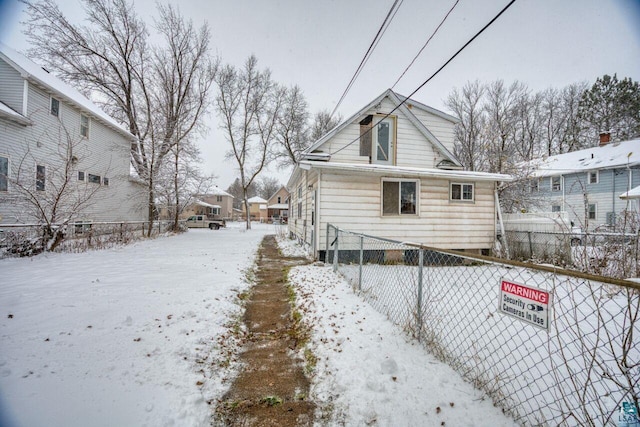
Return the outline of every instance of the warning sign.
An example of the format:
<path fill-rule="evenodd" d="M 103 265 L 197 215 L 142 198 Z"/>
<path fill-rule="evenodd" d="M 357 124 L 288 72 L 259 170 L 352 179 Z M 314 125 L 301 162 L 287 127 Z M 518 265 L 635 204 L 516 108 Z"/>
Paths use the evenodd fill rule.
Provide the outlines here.
<path fill-rule="evenodd" d="M 530 287 L 503 279 L 501 281 L 500 294 L 499 311 L 528 323 L 549 331 L 549 314 L 550 296 L 549 292 L 536 288 Z"/>

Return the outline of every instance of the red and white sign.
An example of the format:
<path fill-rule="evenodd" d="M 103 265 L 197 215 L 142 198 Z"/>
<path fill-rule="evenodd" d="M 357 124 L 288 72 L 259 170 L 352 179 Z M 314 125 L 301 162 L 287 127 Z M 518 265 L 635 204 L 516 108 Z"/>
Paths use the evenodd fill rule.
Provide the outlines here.
<path fill-rule="evenodd" d="M 521 320 L 532 325 L 539 327 L 548 331 L 549 329 L 549 308 L 551 296 L 549 292 L 540 289 L 527 286 L 509 280 L 503 279 L 501 281 L 499 307 L 499 311 L 503 313 Z"/>

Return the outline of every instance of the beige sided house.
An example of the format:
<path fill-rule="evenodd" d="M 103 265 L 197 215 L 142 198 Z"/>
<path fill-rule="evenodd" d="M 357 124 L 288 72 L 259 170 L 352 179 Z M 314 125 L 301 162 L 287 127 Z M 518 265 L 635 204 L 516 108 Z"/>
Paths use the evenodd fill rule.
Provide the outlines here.
<path fill-rule="evenodd" d="M 181 219 L 185 219 L 193 215 L 206 215 L 212 219 L 220 219 L 231 220 L 233 217 L 233 202 L 234 196 L 216 186 L 214 189 L 206 194 L 196 196 L 195 201 L 185 208 L 180 217 Z"/>
<path fill-rule="evenodd" d="M 267 200 L 258 196 L 251 197 L 247 201 L 249 205 L 250 219 L 254 221 L 266 222 L 268 218 L 267 215 L 268 211 L 267 206 Z M 243 216 L 246 218 L 246 212 L 244 203 L 242 203 Z"/>
<path fill-rule="evenodd" d="M 287 185 L 291 193 L 289 219 L 290 234 L 309 247 L 314 256 L 325 259 L 327 223 L 343 229 L 400 241 L 411 241 L 434 247 L 486 253 L 493 247 L 496 235 L 496 187 L 498 182 L 512 180 L 508 175 L 463 171 L 460 162 L 452 155 L 456 118 L 430 107 L 387 90 L 355 114 L 330 131 L 306 150 L 294 170 Z"/>
<path fill-rule="evenodd" d="M 268 215 L 269 221 L 282 221 L 286 222 L 288 218 L 288 214 L 289 204 L 288 206 L 289 192 L 285 186 L 281 186 L 281 188 L 272 195 L 269 199 L 267 203 Z"/>

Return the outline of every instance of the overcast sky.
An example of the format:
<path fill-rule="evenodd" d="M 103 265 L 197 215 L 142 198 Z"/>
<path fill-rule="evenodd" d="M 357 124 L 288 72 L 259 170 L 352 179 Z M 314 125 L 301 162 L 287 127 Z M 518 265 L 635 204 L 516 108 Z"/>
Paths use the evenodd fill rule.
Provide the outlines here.
<path fill-rule="evenodd" d="M 475 79 L 485 82 L 502 79 L 509 83 L 519 79 L 534 91 L 581 81 L 594 82 L 597 77 L 608 74 L 640 80 L 640 0 L 519 0 L 435 78 L 414 96 L 416 100 L 445 111 L 444 101 L 453 88 Z M 312 113 L 322 109 L 333 110 L 394 0 L 344 0 L 338 1 L 268 0 L 183 0 L 179 2 L 181 13 L 199 23 L 207 20 L 213 33 L 212 47 L 224 62 L 239 66 L 251 54 L 255 54 L 262 68 L 269 68 L 278 83 L 301 86 Z M 397 13 L 360 76 L 338 110 L 345 117 L 351 115 L 393 84 L 456 0 L 404 0 Z M 457 6 L 421 56 L 394 89 L 401 94 L 409 95 L 507 4 L 509 0 L 460 0 Z M 225 189 L 237 175 L 237 170 L 224 161 L 224 153 L 230 148 L 218 129 L 218 117 L 212 112 L 208 118 L 210 133 L 201 142 L 204 172 L 218 174 L 218 184 Z M 23 52 L 29 47 L 20 24 L 25 18 L 17 0 L 0 0 L 0 40 Z M 76 21 L 82 18 L 78 0 L 59 0 L 63 12 Z M 135 0 L 136 10 L 152 23 L 155 0 Z M 268 171 L 285 183 L 289 173 Z"/>

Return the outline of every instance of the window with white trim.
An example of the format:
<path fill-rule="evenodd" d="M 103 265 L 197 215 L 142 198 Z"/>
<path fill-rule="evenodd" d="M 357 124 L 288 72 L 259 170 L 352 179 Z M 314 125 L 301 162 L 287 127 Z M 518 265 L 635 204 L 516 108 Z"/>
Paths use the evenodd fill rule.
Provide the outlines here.
<path fill-rule="evenodd" d="M 9 161 L 8 157 L 0 156 L 0 191 L 4 192 L 8 191 L 8 186 L 9 166 Z"/>
<path fill-rule="evenodd" d="M 551 177 L 551 190 L 555 192 L 561 191 L 561 177 L 559 176 L 553 176 L 555 177 Z"/>
<path fill-rule="evenodd" d="M 597 204 L 593 203 L 595 204 L 589 204 L 588 207 L 588 213 L 587 215 L 589 220 L 595 220 L 597 215 Z"/>
<path fill-rule="evenodd" d="M 109 186 L 109 178 L 107 177 L 103 177 L 102 181 L 104 186 Z"/>
<path fill-rule="evenodd" d="M 90 183 L 101 184 L 101 178 L 99 175 L 95 175 L 90 173 L 88 175 L 88 182 Z"/>
<path fill-rule="evenodd" d="M 559 205 L 552 205 L 551 210 L 553 212 L 560 212 L 561 210 L 561 206 Z"/>
<path fill-rule="evenodd" d="M 450 201 L 474 202 L 474 183 L 450 183 Z"/>
<path fill-rule="evenodd" d="M 83 171 L 78 171 L 78 181 L 85 181 L 86 177 L 85 179 L 85 172 Z"/>
<path fill-rule="evenodd" d="M 530 192 L 539 192 L 540 188 L 539 187 L 539 179 L 532 179 L 530 182 Z"/>
<path fill-rule="evenodd" d="M 588 183 L 591 184 L 598 184 L 599 180 L 599 175 L 598 171 L 592 171 L 588 172 Z"/>
<path fill-rule="evenodd" d="M 382 216 L 413 215 L 417 215 L 418 197 L 418 190 L 419 188 L 417 180 L 402 180 L 382 179 Z"/>
<path fill-rule="evenodd" d="M 80 135 L 88 139 L 89 135 L 90 120 L 88 116 L 81 114 L 80 119 L 81 117 L 80 124 Z"/>
<path fill-rule="evenodd" d="M 40 191 L 44 191 L 45 189 L 46 175 L 46 169 L 44 165 L 36 165 L 36 190 Z"/>
<path fill-rule="evenodd" d="M 59 117 L 60 108 L 60 104 L 58 99 L 51 97 L 50 100 L 50 114 L 56 117 Z"/>

